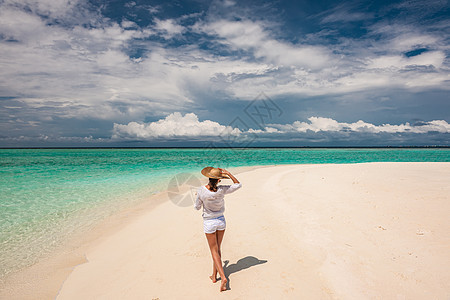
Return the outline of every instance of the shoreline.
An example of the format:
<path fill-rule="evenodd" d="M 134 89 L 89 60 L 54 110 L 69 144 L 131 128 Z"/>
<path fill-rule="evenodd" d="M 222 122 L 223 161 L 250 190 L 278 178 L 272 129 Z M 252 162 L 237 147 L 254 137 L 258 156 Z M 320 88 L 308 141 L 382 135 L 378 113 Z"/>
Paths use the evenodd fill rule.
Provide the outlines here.
<path fill-rule="evenodd" d="M 73 270 L 79 265 L 87 262 L 85 251 L 89 248 L 101 243 L 105 239 L 144 214 L 149 212 L 166 201 L 170 201 L 168 198 L 168 189 L 151 195 L 146 200 L 130 206 L 121 209 L 109 216 L 99 221 L 91 228 L 76 235 L 74 235 L 65 240 L 50 253 L 40 258 L 36 263 L 12 272 L 1 278 L 0 279 L 0 298 L 15 299 L 27 299 L 56 298 L 64 282 Z M 264 165 L 262 166 L 252 166 L 234 167 L 229 169 L 237 174 L 259 168 L 269 167 Z"/>
<path fill-rule="evenodd" d="M 61 255 L 53 257 L 48 261 L 43 261 L 12 276 L 6 281 L 6 292 L 1 290 L 0 294 L 9 299 L 28 299 L 61 297 L 63 299 L 70 295 L 75 296 L 70 291 L 76 284 L 77 275 L 73 271 L 82 272 L 82 268 L 87 268 L 98 259 L 100 253 L 104 253 L 106 245 L 131 227 L 135 227 L 142 231 L 139 222 L 148 222 L 148 224 L 163 224 L 168 221 L 161 219 L 154 221 L 148 219 L 160 217 L 157 213 L 170 212 L 178 214 L 185 211 L 188 215 L 182 214 L 178 216 L 188 222 L 198 223 L 201 218 L 200 214 L 184 209 L 176 210 L 174 203 L 168 203 L 167 190 L 151 196 L 146 201 L 135 207 L 126 209 L 104 220 L 80 240 L 73 240 L 72 243 L 80 242 L 78 248 L 70 253 L 61 252 Z M 324 254 L 322 249 L 318 258 L 316 254 L 317 247 L 323 247 L 327 241 L 321 241 L 324 237 L 320 235 L 315 239 L 310 235 L 314 230 L 308 234 L 295 233 L 295 238 L 302 246 L 292 244 L 292 242 L 278 241 L 300 257 L 305 271 L 300 272 L 299 277 L 308 275 L 306 270 L 314 272 L 311 278 L 315 278 L 318 282 L 312 283 L 310 279 L 306 281 L 313 285 L 304 289 L 304 295 L 318 296 L 319 294 L 333 299 L 337 296 L 363 294 L 361 289 L 343 289 L 339 286 L 344 282 L 337 283 L 322 274 L 325 273 L 333 273 L 337 270 L 335 264 L 338 264 L 341 271 L 347 273 L 355 271 L 344 269 L 348 266 L 339 265 L 339 259 L 331 254 Z M 286 176 L 295 169 L 299 169 L 299 171 L 314 174 L 318 169 L 323 168 L 328 172 L 332 169 L 352 168 L 352 166 L 360 166 L 364 169 L 371 168 L 383 173 L 384 165 L 388 170 L 392 165 L 399 166 L 403 164 L 403 168 L 421 168 L 421 165 L 431 169 L 440 166 L 450 166 L 450 163 L 429 163 L 425 162 L 411 163 L 378 163 L 332 164 L 313 164 L 297 165 L 299 164 L 260 166 L 229 168 L 233 173 L 242 174 L 246 181 L 245 185 L 258 189 L 256 179 L 251 179 L 254 175 L 261 181 L 268 176 L 279 183 L 274 189 L 286 195 L 294 191 L 299 183 L 292 178 Z M 205 261 L 204 256 L 208 257 L 201 231 L 196 230 L 194 237 L 195 242 L 185 241 L 196 250 L 185 252 L 179 250 L 175 252 L 175 257 L 181 256 L 185 260 L 197 261 L 200 257 L 200 262 L 203 267 L 208 265 L 204 271 L 206 276 L 209 269 L 209 259 Z M 281 234 L 285 229 L 280 221 L 271 214 L 282 216 L 291 222 L 296 222 L 297 216 L 292 214 L 293 205 L 292 200 L 279 207 L 273 206 L 270 214 L 264 213 L 267 223 L 266 225 L 273 225 L 276 236 Z M 231 201 L 227 206 L 227 211 L 229 205 L 229 215 L 230 229 L 226 231 L 238 238 L 246 238 L 244 234 L 230 224 L 237 224 L 242 227 L 253 226 L 250 220 L 245 220 L 245 214 L 238 214 L 235 204 Z M 239 265 L 239 258 L 251 262 L 255 259 L 272 261 L 276 258 L 268 260 L 266 252 L 257 251 L 253 249 L 249 256 L 243 258 L 241 253 L 235 255 L 237 265 Z M 153 287 L 160 292 L 154 296 L 173 295 L 170 290 L 164 291 L 168 286 L 163 281 Z M 256 235 L 257 243 L 264 250 L 263 238 L 259 234 L 268 228 L 259 228 Z M 295 293 L 295 286 L 283 287 L 287 292 L 288 298 Z M 158 241 L 163 248 L 167 240 L 162 237 L 154 236 L 152 238 Z M 273 191 L 265 189 L 260 197 L 274 195 Z M 424 232 L 416 232 L 416 236 L 420 237 L 430 234 L 424 229 L 418 229 Z M 380 228 L 374 228 L 378 231 L 385 232 L 389 229 L 383 223 Z M 239 286 L 237 277 L 232 283 L 237 289 L 244 286 Z M 316 265 L 322 264 L 321 276 L 317 271 Z M 287 276 L 295 270 L 288 269 L 282 277 Z M 236 249 L 225 249 L 232 256 Z M 150 275 L 158 277 L 162 275 L 148 271 Z M 254 206 L 258 207 L 259 203 L 250 198 Z M 328 257 L 324 262 L 320 256 L 324 255 Z M 449 199 L 448 191 L 442 197 Z M 320 209 L 316 218 L 322 218 Z M 37 275 L 41 275 L 37 281 L 32 281 Z M 165 253 L 156 252 L 156 254 L 164 257 Z M 261 295 L 267 295 L 273 292 L 270 288 L 267 294 L 262 293 Z M 286 186 L 285 182 L 290 182 L 294 180 L 294 184 L 290 184 Z M 259 201 L 266 203 L 267 199 L 260 198 Z M 243 282 L 252 285 L 249 281 L 242 278 Z M 325 179 L 317 178 L 315 184 Z M 344 242 L 344 247 L 352 249 L 354 245 L 347 247 Z M 236 194 L 232 199 L 242 197 Z M 240 272 L 231 276 L 241 276 Z M 239 249 L 244 245 L 235 245 Z M 106 256 L 115 254 L 106 252 Z M 233 294 L 234 298 L 242 294 Z M 280 191 L 281 184 L 285 189 Z M 447 273 L 443 278 L 450 277 Z M 304 223 L 305 227 L 312 225 Z M 260 266 L 266 268 L 267 264 Z M 283 282 L 287 279 L 279 279 Z M 329 196 L 334 196 L 332 192 Z M 352 280 L 356 280 L 353 275 Z M 230 259 L 231 263 L 235 262 Z"/>

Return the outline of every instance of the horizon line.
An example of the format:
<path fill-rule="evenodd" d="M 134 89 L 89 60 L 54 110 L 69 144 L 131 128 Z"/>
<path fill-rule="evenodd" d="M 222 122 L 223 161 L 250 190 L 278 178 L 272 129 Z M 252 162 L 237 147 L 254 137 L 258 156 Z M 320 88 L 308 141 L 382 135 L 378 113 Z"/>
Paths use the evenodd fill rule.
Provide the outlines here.
<path fill-rule="evenodd" d="M 43 146 L 35 147 L 0 147 L 0 149 L 18 149 L 16 150 L 23 149 L 206 149 L 210 148 L 219 149 L 263 149 L 267 148 L 272 149 L 281 149 L 285 148 L 294 149 L 349 149 L 353 148 L 360 149 L 368 149 L 373 148 L 377 149 L 396 148 L 450 148 L 450 146 L 436 145 L 414 146 L 408 145 L 410 146 L 263 146 L 235 147 L 231 146 L 225 147 L 216 147 L 184 146 L 141 146 L 143 147 L 135 146 L 130 147 L 122 146 L 109 146 L 105 147 L 101 146 L 81 146 L 67 147 L 63 146 L 59 147 L 41 147 Z"/>

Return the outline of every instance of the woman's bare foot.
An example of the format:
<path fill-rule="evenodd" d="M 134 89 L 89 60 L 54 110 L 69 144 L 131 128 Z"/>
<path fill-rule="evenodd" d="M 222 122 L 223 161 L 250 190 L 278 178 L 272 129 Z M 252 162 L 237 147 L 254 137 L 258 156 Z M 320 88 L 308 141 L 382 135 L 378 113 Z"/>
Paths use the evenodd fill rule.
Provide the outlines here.
<path fill-rule="evenodd" d="M 227 289 L 226 285 L 228 281 L 225 277 L 224 279 L 221 279 L 221 281 L 220 292 L 224 291 L 228 290 Z"/>
<path fill-rule="evenodd" d="M 213 281 L 211 282 L 215 283 L 217 282 L 217 277 L 212 275 L 208 277 Z"/>

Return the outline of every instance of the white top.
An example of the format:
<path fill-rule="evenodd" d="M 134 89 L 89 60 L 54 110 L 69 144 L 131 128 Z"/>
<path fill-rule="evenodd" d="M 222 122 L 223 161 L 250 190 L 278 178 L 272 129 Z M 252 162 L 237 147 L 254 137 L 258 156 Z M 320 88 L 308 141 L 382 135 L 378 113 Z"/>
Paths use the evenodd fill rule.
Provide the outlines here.
<path fill-rule="evenodd" d="M 200 187 L 197 191 L 197 195 L 194 208 L 198 210 L 203 206 L 203 213 L 202 215 L 204 219 L 210 219 L 219 217 L 223 215 L 225 209 L 224 204 L 224 195 L 231 193 L 242 187 L 242 183 L 235 183 L 231 185 L 222 185 L 218 186 L 217 192 L 213 192 L 209 190 L 204 186 Z"/>

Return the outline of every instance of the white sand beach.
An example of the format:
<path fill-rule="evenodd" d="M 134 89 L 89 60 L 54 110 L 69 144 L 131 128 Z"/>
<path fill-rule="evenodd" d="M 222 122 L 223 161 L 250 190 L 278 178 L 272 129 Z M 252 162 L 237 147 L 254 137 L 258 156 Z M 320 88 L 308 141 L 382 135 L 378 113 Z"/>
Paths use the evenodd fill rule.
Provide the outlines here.
<path fill-rule="evenodd" d="M 38 287 L 10 281 L 0 295 L 2 299 L 69 299 L 330 299 L 450 299 L 450 184 L 450 163 L 365 163 L 338 165 L 289 165 L 264 167 L 238 173 L 236 177 L 244 184 L 241 189 L 225 197 L 227 226 L 222 247 L 222 258 L 229 281 L 229 290 L 219 293 L 220 282 L 213 284 L 208 277 L 212 270 L 212 260 L 203 230 L 201 213 L 190 207 L 179 207 L 162 194 L 158 205 L 115 220 L 114 227 L 102 226 L 103 234 L 98 233 L 83 249 L 80 258 L 60 265 L 59 273 L 53 270 L 55 280 L 42 280 Z"/>

